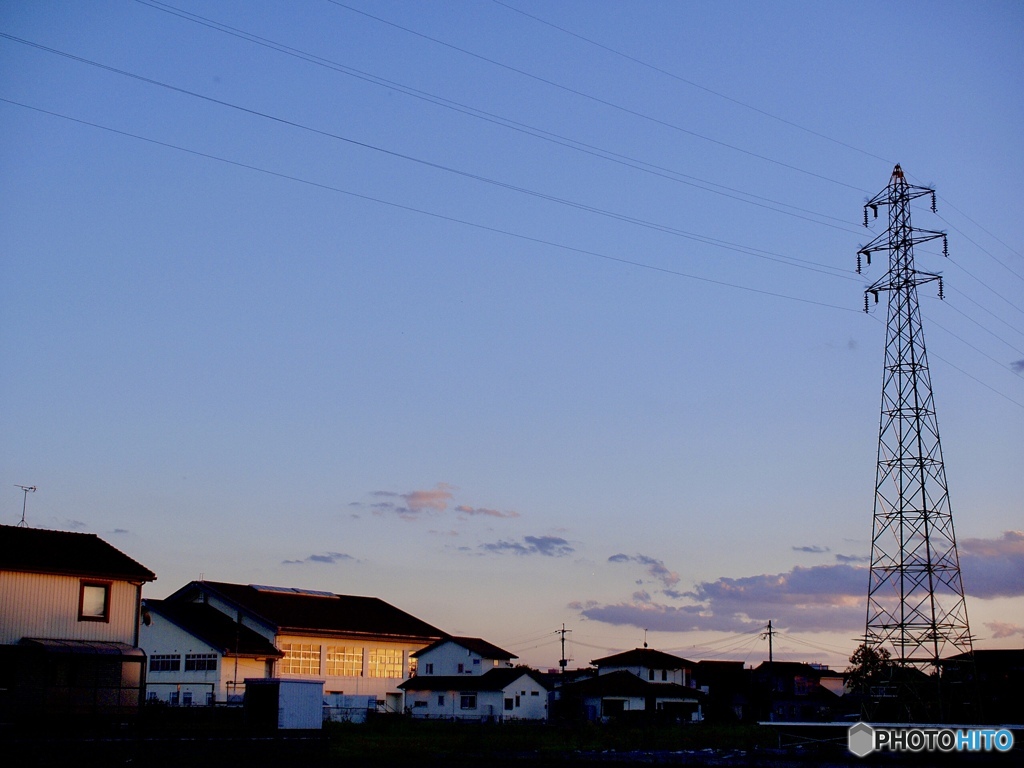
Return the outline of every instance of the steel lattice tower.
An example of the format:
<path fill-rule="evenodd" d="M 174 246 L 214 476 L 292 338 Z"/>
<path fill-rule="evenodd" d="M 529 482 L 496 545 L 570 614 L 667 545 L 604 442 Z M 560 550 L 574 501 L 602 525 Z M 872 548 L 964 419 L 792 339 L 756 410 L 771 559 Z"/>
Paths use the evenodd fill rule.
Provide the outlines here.
<path fill-rule="evenodd" d="M 942 656 L 973 651 L 950 506 L 916 287 L 937 280 L 939 298 L 943 296 L 941 276 L 914 269 L 913 245 L 942 238 L 944 255 L 949 253 L 945 234 L 911 227 L 910 201 L 928 195 L 935 211 L 935 190 L 908 184 L 900 166 L 896 165 L 887 187 L 864 205 L 864 222 L 867 227 L 869 208 L 877 219 L 879 207 L 888 206 L 889 228 L 858 252 L 858 273 L 863 255 L 870 265 L 872 252 L 889 251 L 889 272 L 865 290 L 865 312 L 869 293 L 877 303 L 879 293 L 888 293 L 887 325 L 865 640 L 868 646 L 887 648 L 896 662 L 902 665 L 937 665 Z"/>

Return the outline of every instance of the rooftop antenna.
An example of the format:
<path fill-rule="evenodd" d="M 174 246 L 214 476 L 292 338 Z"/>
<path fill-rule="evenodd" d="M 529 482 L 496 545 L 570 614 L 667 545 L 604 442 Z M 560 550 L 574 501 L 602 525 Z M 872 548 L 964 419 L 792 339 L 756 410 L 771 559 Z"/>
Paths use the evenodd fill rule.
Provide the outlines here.
<path fill-rule="evenodd" d="M 648 630 L 647 628 L 644 628 L 644 637 L 643 648 L 646 649 L 648 648 L 647 636 Z"/>
<path fill-rule="evenodd" d="M 17 527 L 28 527 L 26 519 L 27 494 L 30 492 L 34 492 L 37 490 L 36 486 L 31 486 L 18 485 L 14 486 L 23 490 L 23 510 L 20 522 L 19 522 Z"/>

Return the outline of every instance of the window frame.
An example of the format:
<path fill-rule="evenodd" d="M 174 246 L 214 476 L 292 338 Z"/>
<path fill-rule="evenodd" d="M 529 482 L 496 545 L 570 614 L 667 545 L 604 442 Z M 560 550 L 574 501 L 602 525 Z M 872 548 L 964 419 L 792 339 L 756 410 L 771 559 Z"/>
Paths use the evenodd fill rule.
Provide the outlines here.
<path fill-rule="evenodd" d="M 87 579 L 81 579 L 80 582 L 78 606 L 78 621 L 87 621 L 94 622 L 109 623 L 110 619 L 110 608 L 112 589 L 112 582 Z M 90 589 L 103 589 L 103 609 L 101 615 L 85 615 L 85 604 L 86 592 Z"/>
<path fill-rule="evenodd" d="M 152 673 L 169 672 L 177 672 L 181 671 L 181 654 L 154 654 L 149 656 L 148 661 L 148 672 Z"/>

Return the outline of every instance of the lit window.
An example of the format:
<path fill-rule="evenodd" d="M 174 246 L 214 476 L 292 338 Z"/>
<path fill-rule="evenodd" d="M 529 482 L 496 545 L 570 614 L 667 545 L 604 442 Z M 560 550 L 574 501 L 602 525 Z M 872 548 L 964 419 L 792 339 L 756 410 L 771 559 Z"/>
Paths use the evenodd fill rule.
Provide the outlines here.
<path fill-rule="evenodd" d="M 399 649 L 387 649 L 378 648 L 369 650 L 369 677 L 386 678 L 403 678 L 403 651 Z"/>
<path fill-rule="evenodd" d="M 110 583 L 87 582 L 83 581 L 80 586 L 79 621 L 98 621 L 105 622 L 109 621 L 109 605 Z"/>
<path fill-rule="evenodd" d="M 280 648 L 284 655 L 280 662 L 280 670 L 282 674 L 312 675 L 320 675 L 320 645 L 292 643 L 283 643 Z"/>
<path fill-rule="evenodd" d="M 217 667 L 217 654 L 185 654 L 185 671 L 216 671 Z"/>
<path fill-rule="evenodd" d="M 326 674 L 330 676 L 355 677 L 362 677 L 363 657 L 363 647 L 329 646 L 326 649 L 326 663 L 327 667 Z"/>
<path fill-rule="evenodd" d="M 149 659 L 149 672 L 180 671 L 181 658 L 178 654 L 168 655 L 153 654 Z"/>

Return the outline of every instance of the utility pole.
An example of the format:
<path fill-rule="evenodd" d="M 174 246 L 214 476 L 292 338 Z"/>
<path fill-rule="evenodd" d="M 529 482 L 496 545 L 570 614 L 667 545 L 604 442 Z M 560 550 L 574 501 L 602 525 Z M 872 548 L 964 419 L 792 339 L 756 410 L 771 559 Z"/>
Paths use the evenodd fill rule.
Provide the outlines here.
<path fill-rule="evenodd" d="M 26 519 L 27 496 L 29 492 L 34 492 L 38 489 L 34 486 L 29 486 L 18 485 L 14 486 L 23 490 L 23 510 L 20 522 L 19 522 L 17 527 L 28 527 Z"/>
<path fill-rule="evenodd" d="M 911 224 L 910 201 L 929 196 L 933 212 L 937 203 L 934 190 L 908 184 L 900 165 L 896 165 L 887 187 L 864 205 L 864 222 L 867 227 L 869 208 L 877 219 L 879 207 L 888 207 L 888 229 L 857 252 L 858 274 L 862 255 L 870 266 L 872 253 L 889 251 L 888 272 L 865 290 L 865 311 L 869 309 L 868 296 L 888 295 L 887 324 L 866 620 L 865 645 L 888 648 L 898 665 L 931 666 L 938 673 L 943 655 L 973 652 L 925 345 L 917 289 L 921 285 L 938 281 L 938 297 L 943 298 L 942 278 L 938 274 L 920 271 L 914 267 L 913 246 L 942 238 L 944 255 L 949 255 L 946 233 L 914 228 Z"/>
<path fill-rule="evenodd" d="M 561 630 L 556 630 L 556 634 L 560 634 L 561 650 L 561 657 L 559 661 L 560 673 L 564 674 L 566 670 L 568 660 L 566 659 L 565 648 L 566 634 L 571 633 L 571 630 L 567 630 L 563 622 Z"/>
<path fill-rule="evenodd" d="M 772 626 L 772 620 L 769 620 L 766 630 L 761 636 L 763 639 L 767 638 L 769 642 L 769 665 L 773 664 L 773 637 L 775 633 Z"/>
<path fill-rule="evenodd" d="M 776 680 L 774 676 L 773 651 L 773 638 L 775 633 L 772 626 L 772 620 L 769 620 L 766 630 L 761 636 L 762 639 L 767 638 L 769 643 L 768 694 L 768 715 L 770 721 L 775 721 L 775 716 L 773 703 L 776 684 Z"/>

